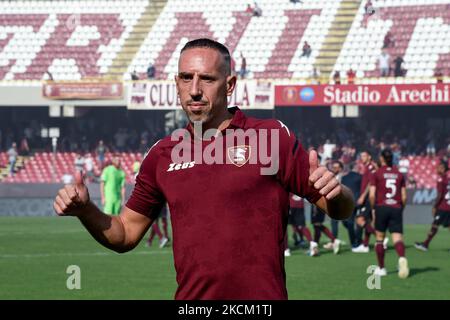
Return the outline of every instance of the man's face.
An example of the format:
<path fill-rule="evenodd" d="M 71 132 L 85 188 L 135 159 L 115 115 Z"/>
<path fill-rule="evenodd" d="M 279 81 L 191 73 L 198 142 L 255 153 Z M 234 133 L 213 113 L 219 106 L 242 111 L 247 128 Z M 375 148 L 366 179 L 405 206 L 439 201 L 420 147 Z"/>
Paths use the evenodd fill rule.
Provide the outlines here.
<path fill-rule="evenodd" d="M 202 124 L 210 122 L 214 117 L 223 112 L 227 105 L 227 96 L 231 95 L 234 89 L 236 78 L 233 76 L 227 76 L 226 71 L 225 61 L 222 55 L 217 50 L 209 48 L 191 48 L 182 53 L 179 60 L 178 70 L 178 74 L 175 79 L 180 100 L 183 109 L 191 122 L 200 121 Z"/>
<path fill-rule="evenodd" d="M 112 164 L 117 168 L 121 167 L 120 166 L 120 159 L 117 157 L 113 157 L 112 160 Z"/>
<path fill-rule="evenodd" d="M 332 166 L 332 171 L 335 175 L 339 174 L 342 170 L 342 169 L 338 163 L 333 163 Z"/>
<path fill-rule="evenodd" d="M 369 154 L 366 152 L 362 152 L 361 155 L 361 159 L 364 164 L 368 164 L 371 160 Z"/>
<path fill-rule="evenodd" d="M 437 172 L 439 175 L 443 175 L 445 173 L 445 169 L 444 165 L 440 164 L 437 166 Z"/>

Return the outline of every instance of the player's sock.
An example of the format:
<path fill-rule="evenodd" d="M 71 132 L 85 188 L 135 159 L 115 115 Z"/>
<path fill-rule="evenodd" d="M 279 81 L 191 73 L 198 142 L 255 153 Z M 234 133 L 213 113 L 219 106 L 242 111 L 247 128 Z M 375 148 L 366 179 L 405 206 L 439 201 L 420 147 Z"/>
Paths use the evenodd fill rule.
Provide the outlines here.
<path fill-rule="evenodd" d="M 330 237 L 331 242 L 334 242 L 335 238 L 332 232 L 325 226 L 321 226 L 322 230 L 327 236 L 329 239 Z"/>
<path fill-rule="evenodd" d="M 394 244 L 394 247 L 399 257 L 404 257 L 405 255 L 405 246 L 403 241 L 399 241 Z"/>
<path fill-rule="evenodd" d="M 167 237 L 165 238 L 169 239 L 168 227 L 168 223 L 167 218 L 163 217 L 162 220 L 163 231 L 164 237 Z"/>
<path fill-rule="evenodd" d="M 149 237 L 147 241 L 150 245 L 151 244 L 154 238 L 155 234 L 154 229 L 153 231 L 153 227 L 150 232 L 150 233 Z"/>
<path fill-rule="evenodd" d="M 312 240 L 312 238 L 311 233 L 308 227 L 304 226 L 306 227 L 299 227 L 299 231 L 301 235 L 303 235 L 310 243 Z"/>
<path fill-rule="evenodd" d="M 156 233 L 157 236 L 158 234 L 159 239 L 162 239 L 163 237 L 163 235 L 161 231 L 157 222 L 158 221 L 155 221 L 152 226 L 152 230 Z"/>
<path fill-rule="evenodd" d="M 370 223 L 366 223 L 364 227 L 365 231 L 371 234 L 375 234 L 375 230 Z"/>
<path fill-rule="evenodd" d="M 423 244 L 427 249 L 429 245 L 429 244 L 437 232 L 438 230 L 438 226 L 434 225 L 432 225 L 432 226 L 429 233 L 428 232 L 427 238 L 423 243 Z"/>
<path fill-rule="evenodd" d="M 355 231 L 355 236 L 356 240 L 354 241 L 356 241 L 358 245 L 362 243 L 362 238 L 363 228 L 359 225 L 357 223 Z"/>
<path fill-rule="evenodd" d="M 314 226 L 314 242 L 319 243 L 321 235 L 321 226 Z"/>
<path fill-rule="evenodd" d="M 384 260 L 385 250 L 383 245 L 383 241 L 376 241 L 375 247 L 375 251 L 377 256 L 378 264 L 380 268 L 380 269 L 384 268 Z"/>

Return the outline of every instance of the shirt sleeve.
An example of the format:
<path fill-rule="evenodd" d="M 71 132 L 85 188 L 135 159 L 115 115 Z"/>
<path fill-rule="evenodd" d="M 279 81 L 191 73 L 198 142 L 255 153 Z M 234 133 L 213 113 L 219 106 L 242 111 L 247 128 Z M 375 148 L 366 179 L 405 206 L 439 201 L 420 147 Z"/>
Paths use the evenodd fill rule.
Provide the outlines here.
<path fill-rule="evenodd" d="M 279 159 L 279 164 L 278 177 L 283 185 L 288 191 L 308 200 L 311 203 L 316 203 L 322 196 L 309 182 L 309 155 L 295 136 L 286 126 L 282 125 L 280 130 L 279 137 L 280 140 L 279 149 L 280 154 Z"/>
<path fill-rule="evenodd" d="M 137 175 L 135 185 L 131 195 L 126 204 L 128 208 L 153 219 L 155 219 L 166 202 L 162 192 L 157 184 L 156 175 L 158 156 L 155 150 L 153 148 L 145 158 Z"/>

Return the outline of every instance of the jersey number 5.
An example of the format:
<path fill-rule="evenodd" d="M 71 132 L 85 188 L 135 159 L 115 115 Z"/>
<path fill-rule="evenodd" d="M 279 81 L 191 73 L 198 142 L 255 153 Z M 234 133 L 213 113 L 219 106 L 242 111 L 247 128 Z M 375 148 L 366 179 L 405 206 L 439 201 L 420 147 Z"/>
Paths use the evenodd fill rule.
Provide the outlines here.
<path fill-rule="evenodd" d="M 386 193 L 386 197 L 388 198 L 392 198 L 396 194 L 397 188 L 395 182 L 396 184 L 396 180 L 394 179 L 387 179 L 386 182 L 386 189 L 390 189 L 390 192 Z"/>

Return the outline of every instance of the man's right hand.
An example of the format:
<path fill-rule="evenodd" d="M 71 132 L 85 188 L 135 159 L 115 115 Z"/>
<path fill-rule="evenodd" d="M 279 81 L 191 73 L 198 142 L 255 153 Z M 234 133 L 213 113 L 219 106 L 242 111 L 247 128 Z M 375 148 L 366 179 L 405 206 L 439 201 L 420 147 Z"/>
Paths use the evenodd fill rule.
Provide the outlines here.
<path fill-rule="evenodd" d="M 56 213 L 60 216 L 78 216 L 83 208 L 89 203 L 90 199 L 88 190 L 84 182 L 83 177 L 81 172 L 77 170 L 75 177 L 75 184 L 67 185 L 63 188 L 59 190 L 54 202 L 54 209 Z"/>

